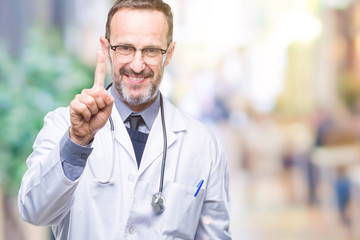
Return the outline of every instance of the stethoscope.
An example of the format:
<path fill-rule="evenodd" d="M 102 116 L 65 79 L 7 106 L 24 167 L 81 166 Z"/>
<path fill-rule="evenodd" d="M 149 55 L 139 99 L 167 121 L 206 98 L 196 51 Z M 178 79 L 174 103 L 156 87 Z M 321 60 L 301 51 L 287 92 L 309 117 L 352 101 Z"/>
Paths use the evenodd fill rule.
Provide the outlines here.
<path fill-rule="evenodd" d="M 163 184 L 165 167 L 167 151 L 167 136 L 165 123 L 164 112 L 163 101 L 162 94 L 160 94 L 160 106 L 162 126 L 163 136 L 163 152 L 161 170 L 160 182 L 159 187 L 159 191 L 153 194 L 151 204 L 154 209 L 157 213 L 162 213 L 165 208 L 165 200 L 163 194 L 162 195 L 163 189 Z M 94 171 L 91 165 L 91 162 L 89 158 L 89 165 L 92 173 L 94 177 L 94 182 L 101 184 L 114 184 L 114 180 L 112 178 L 114 170 L 115 160 L 115 143 L 114 124 L 111 116 L 110 115 L 109 120 L 112 138 L 112 156 L 111 173 L 106 181 L 99 180 L 96 176 Z M 106 88 L 107 91 L 112 85 L 111 82 Z"/>

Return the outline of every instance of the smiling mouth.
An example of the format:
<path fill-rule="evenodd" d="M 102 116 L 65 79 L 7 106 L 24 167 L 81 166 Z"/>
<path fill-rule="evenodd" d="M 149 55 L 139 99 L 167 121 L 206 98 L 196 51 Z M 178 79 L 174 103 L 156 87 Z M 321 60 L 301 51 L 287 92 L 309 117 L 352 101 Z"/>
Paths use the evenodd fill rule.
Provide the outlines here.
<path fill-rule="evenodd" d="M 144 77 L 139 77 L 135 76 L 125 75 L 130 81 L 132 84 L 140 84 L 144 82 L 146 78 Z"/>
<path fill-rule="evenodd" d="M 131 80 L 136 81 L 140 81 L 146 78 L 144 77 L 138 77 L 128 76 Z"/>

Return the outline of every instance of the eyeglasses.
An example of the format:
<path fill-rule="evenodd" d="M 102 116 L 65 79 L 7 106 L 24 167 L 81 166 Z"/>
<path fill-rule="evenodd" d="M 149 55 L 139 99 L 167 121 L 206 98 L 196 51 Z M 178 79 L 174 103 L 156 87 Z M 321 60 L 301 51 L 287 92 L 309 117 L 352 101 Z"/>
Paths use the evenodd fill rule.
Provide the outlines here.
<path fill-rule="evenodd" d="M 122 63 L 128 63 L 130 62 L 134 59 L 136 51 L 141 51 L 142 57 L 144 62 L 149 65 L 158 65 L 162 56 L 167 52 L 168 48 L 166 50 L 158 48 L 148 47 L 150 48 L 137 49 L 134 47 L 130 45 L 119 45 L 113 46 L 109 44 L 111 49 L 115 52 L 117 59 Z"/>

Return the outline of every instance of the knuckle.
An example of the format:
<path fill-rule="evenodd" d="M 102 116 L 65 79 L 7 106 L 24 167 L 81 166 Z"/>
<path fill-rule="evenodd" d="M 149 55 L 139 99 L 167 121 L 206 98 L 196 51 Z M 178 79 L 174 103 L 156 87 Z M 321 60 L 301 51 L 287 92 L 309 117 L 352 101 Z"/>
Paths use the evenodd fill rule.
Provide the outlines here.
<path fill-rule="evenodd" d="M 79 104 L 79 110 L 82 112 L 86 112 L 87 108 L 85 105 L 81 104 L 80 106 Z"/>
<path fill-rule="evenodd" d="M 74 106 L 75 102 L 75 99 L 73 99 L 70 103 L 70 107 Z"/>
<path fill-rule="evenodd" d="M 74 99 L 70 102 L 70 107 L 71 109 L 75 109 L 78 104 L 79 103 L 77 99 L 76 98 Z"/>
<path fill-rule="evenodd" d="M 95 88 L 94 91 L 94 96 L 98 96 L 101 95 L 101 89 L 97 88 Z"/>
<path fill-rule="evenodd" d="M 91 89 L 83 89 L 81 92 L 82 95 L 88 95 L 90 90 Z"/>
<path fill-rule="evenodd" d="M 94 98 L 89 98 L 87 102 L 87 105 L 92 106 L 94 106 L 96 103 Z"/>
<path fill-rule="evenodd" d="M 101 94 L 103 97 L 107 96 L 108 92 L 107 90 L 103 89 L 101 90 Z"/>

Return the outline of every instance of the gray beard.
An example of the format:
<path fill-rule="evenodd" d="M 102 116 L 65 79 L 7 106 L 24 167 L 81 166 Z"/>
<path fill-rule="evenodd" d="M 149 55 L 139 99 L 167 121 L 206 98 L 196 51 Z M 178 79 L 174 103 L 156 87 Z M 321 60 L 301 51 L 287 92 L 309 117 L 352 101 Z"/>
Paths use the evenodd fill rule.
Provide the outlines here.
<path fill-rule="evenodd" d="M 157 81 L 156 79 L 156 83 L 158 80 L 159 82 L 156 87 L 153 83 L 147 88 L 139 95 L 134 97 L 135 96 L 132 96 L 129 90 L 126 86 L 124 82 L 125 81 L 122 81 L 123 76 L 118 74 L 112 74 L 114 84 L 114 88 L 115 92 L 119 95 L 120 99 L 126 102 L 130 105 L 133 106 L 137 106 L 141 105 L 150 101 L 156 97 L 159 91 L 159 87 L 161 83 L 163 75 L 163 71 L 161 71 L 161 75 L 159 75 Z M 131 88 L 135 89 L 141 87 L 139 86 L 131 86 Z"/>

